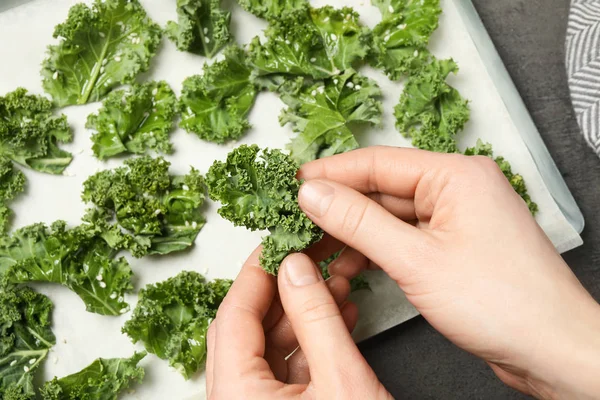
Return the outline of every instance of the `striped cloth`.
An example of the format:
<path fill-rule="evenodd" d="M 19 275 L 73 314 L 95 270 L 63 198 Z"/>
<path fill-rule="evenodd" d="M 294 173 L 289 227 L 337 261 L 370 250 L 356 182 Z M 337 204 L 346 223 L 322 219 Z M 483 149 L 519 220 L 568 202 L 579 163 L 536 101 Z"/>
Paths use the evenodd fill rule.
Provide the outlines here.
<path fill-rule="evenodd" d="M 572 0 L 567 30 L 566 49 L 566 62 L 569 85 L 573 104 L 578 121 L 586 141 L 600 157 L 600 0 Z"/>

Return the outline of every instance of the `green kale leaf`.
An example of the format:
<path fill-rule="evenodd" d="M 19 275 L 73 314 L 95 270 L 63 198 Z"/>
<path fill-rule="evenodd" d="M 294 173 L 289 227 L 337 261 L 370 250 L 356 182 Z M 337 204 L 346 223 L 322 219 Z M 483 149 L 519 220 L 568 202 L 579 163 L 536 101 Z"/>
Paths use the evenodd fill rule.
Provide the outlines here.
<path fill-rule="evenodd" d="M 258 76 L 278 74 L 309 76 L 318 79 L 327 78 L 353 67 L 357 62 L 365 58 L 369 52 L 370 33 L 369 29 L 360 25 L 357 13 L 347 6 L 339 10 L 329 6 L 316 9 L 305 6 L 286 13 L 271 21 L 265 32 L 266 42 L 262 43 L 258 37 L 254 38 L 250 44 L 250 58 Z"/>
<path fill-rule="evenodd" d="M 216 161 L 207 173 L 207 181 L 210 196 L 213 200 L 222 202 L 222 206 L 218 211 L 221 216 L 239 226 L 244 226 L 251 230 L 269 230 L 270 234 L 262 239 L 263 249 L 260 259 L 261 265 L 268 273 L 276 275 L 281 262 L 289 253 L 301 251 L 322 238 L 322 231 L 303 213 L 298 204 L 298 193 L 301 182 L 296 179 L 298 166 L 291 157 L 278 150 L 260 150 L 257 145 L 250 146 L 242 145 L 228 154 L 226 162 Z"/>
<path fill-rule="evenodd" d="M 454 60 L 444 60 L 440 61 L 436 59 L 422 68 L 418 73 L 410 77 L 405 87 L 399 103 L 395 108 L 396 126 L 402 134 L 412 138 L 414 146 L 421 149 L 446 153 L 458 153 L 455 137 L 458 132 L 463 129 L 470 116 L 468 101 L 462 98 L 458 91 L 447 83 L 446 79 L 451 72 L 455 73 L 459 70 Z"/>
<path fill-rule="evenodd" d="M 483 156 L 491 158 L 495 161 L 516 192 L 520 195 L 527 205 L 532 215 L 536 215 L 538 213 L 539 209 L 538 205 L 532 201 L 523 178 L 520 174 L 515 174 L 512 170 L 510 163 L 502 157 L 494 157 L 492 145 L 488 143 L 484 143 L 480 140 L 478 140 L 475 146 L 465 150 L 464 154 L 470 156 Z"/>
<path fill-rule="evenodd" d="M 132 289 L 131 278 L 132 272 L 125 258 L 115 258 L 116 251 L 110 248 L 94 227 L 83 225 L 68 230 L 64 221 L 56 221 L 49 228 L 42 223 L 35 224 L 19 229 L 10 237 L 3 238 L 0 247 L 0 273 L 3 273 L 3 280 L 13 284 L 33 282 L 44 282 L 57 283 L 67 287 L 77 294 L 85 302 L 87 311 L 105 315 L 120 315 L 129 309 L 123 298 L 124 293 Z"/>
<path fill-rule="evenodd" d="M 230 288 L 232 282 L 228 280 L 218 280 L 207 282 L 203 276 L 195 272 L 184 271 L 168 280 L 147 286 L 140 291 L 138 304 L 134 310 L 132 318 L 125 323 L 123 330 L 135 343 L 141 340 L 147 351 L 156 354 L 159 358 L 169 360 L 169 364 L 178 371 L 187 379 L 204 366 L 206 358 L 206 335 L 210 323 L 216 316 L 217 309 Z"/>
<path fill-rule="evenodd" d="M 43 400 L 64 400 L 68 399 L 87 400 L 116 400 L 122 392 L 135 382 L 141 383 L 144 376 L 144 369 L 138 366 L 139 361 L 146 356 L 145 352 L 136 353 L 130 358 L 97 359 L 79 372 L 60 378 L 55 378 L 51 381 L 45 383 L 41 390 L 41 396 Z"/>
<path fill-rule="evenodd" d="M 41 172 L 55 174 L 61 174 L 72 160 L 72 155 L 58 147 L 58 143 L 64 143 L 72 141 L 72 134 L 67 122 L 66 116 L 54 116 L 52 112 L 52 103 L 44 97 L 28 94 L 26 89 L 20 88 L 0 98 L 0 155 L 28 168 Z"/>
<path fill-rule="evenodd" d="M 0 234 L 5 233 L 8 229 L 10 219 L 12 212 L 8 207 L 8 203 L 24 191 L 25 187 L 26 179 L 23 173 L 14 167 L 13 163 L 8 159 L 4 157 L 0 157 Z"/>
<path fill-rule="evenodd" d="M 150 82 L 140 85 L 135 84 L 131 89 L 111 92 L 103 102 L 103 106 L 97 114 L 93 114 L 88 117 L 86 128 L 97 131 L 92 137 L 94 154 L 100 159 L 104 159 L 124 153 L 142 154 L 148 150 L 154 150 L 158 152 L 172 153 L 172 146 L 169 140 L 169 134 L 173 127 L 173 122 L 177 109 L 177 100 L 174 93 L 165 81 L 159 82 Z"/>
<path fill-rule="evenodd" d="M 257 94 L 257 88 L 251 78 L 251 70 L 247 62 L 245 51 L 236 46 L 230 46 L 225 51 L 225 59 L 210 65 L 204 64 L 204 74 L 189 77 L 184 81 L 180 103 L 182 115 L 180 126 L 189 132 L 195 133 L 202 139 L 221 144 L 231 140 L 238 140 L 250 126 L 247 116 L 255 101 Z"/>
<path fill-rule="evenodd" d="M 119 85 L 132 82 L 137 75 L 148 70 L 151 57 L 155 54 L 162 35 L 160 27 L 151 21 L 137 0 L 95 0 L 91 8 L 81 2 L 70 9 L 67 21 L 56 26 L 53 37 L 61 39 L 60 44 L 48 46 L 48 56 L 42 65 L 43 86 L 45 91 L 52 96 L 55 103 L 60 107 L 75 104 L 84 104 L 102 99 L 106 94 Z"/>
<path fill-rule="evenodd" d="M 281 99 L 290 107 L 283 111 L 280 117 L 281 126 L 290 123 L 294 131 L 299 133 L 289 145 L 291 157 L 299 164 L 355 149 L 359 146 L 349 126 L 355 123 L 367 123 L 379 125 L 381 121 L 382 105 L 379 99 L 381 92 L 376 82 L 359 74 L 352 70 L 348 70 L 342 74 L 329 78 L 309 86 L 305 85 L 302 78 L 285 83 L 280 89 Z"/>
<path fill-rule="evenodd" d="M 292 11 L 303 8 L 308 4 L 307 0 L 238 0 L 238 3 L 247 11 L 255 15 L 255 16 L 269 20 L 276 20 L 286 13 Z"/>
<path fill-rule="evenodd" d="M 374 0 L 374 4 L 379 8 L 382 14 L 382 20 L 373 30 L 373 46 L 371 54 L 371 62 L 375 67 L 383 69 L 392 80 L 399 80 L 403 75 L 418 73 L 421 68 L 430 61 L 432 57 L 427 47 L 431 34 L 437 29 L 440 15 L 442 11 L 438 0 Z"/>
<path fill-rule="evenodd" d="M 0 285 L 0 398 L 7 400 L 18 400 L 33 399 L 35 395 L 33 383 L 33 377 L 37 368 L 44 362 L 50 350 L 56 342 L 55 337 L 51 329 L 51 323 L 53 304 L 47 297 L 27 287 L 16 287 Z"/>
<path fill-rule="evenodd" d="M 231 13 L 221 8 L 221 0 L 177 0 L 177 5 L 178 23 L 171 21 L 168 22 L 166 29 L 167 36 L 174 42 L 180 51 L 187 51 L 211 58 L 215 55 L 228 43 L 233 39 L 229 29 Z"/>
<path fill-rule="evenodd" d="M 169 176 L 169 163 L 161 157 L 155 158 L 144 156 L 125 161 L 125 167 L 102 171 L 88 178 L 84 183 L 82 198 L 85 202 L 92 202 L 96 209 L 89 210 L 85 220 L 93 226 L 106 226 L 106 220 L 115 218 L 119 228 L 108 230 L 104 236 L 106 242 L 110 244 L 114 242 L 115 234 L 117 242 L 123 243 L 117 247 L 127 247 L 135 257 L 140 257 L 147 254 L 165 254 L 186 249 L 191 246 L 205 222 L 201 209 L 205 196 L 206 187 L 203 178 L 197 170 L 192 168 L 189 174 L 184 176 Z M 117 234 L 123 230 L 132 241 Z"/>

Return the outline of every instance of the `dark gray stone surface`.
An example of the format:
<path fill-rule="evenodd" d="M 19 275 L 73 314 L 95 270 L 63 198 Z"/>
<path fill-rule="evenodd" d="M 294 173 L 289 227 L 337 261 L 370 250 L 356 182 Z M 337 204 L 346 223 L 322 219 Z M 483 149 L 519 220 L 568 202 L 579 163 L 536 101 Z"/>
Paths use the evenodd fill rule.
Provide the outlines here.
<path fill-rule="evenodd" d="M 557 164 L 586 218 L 586 228 L 583 234 L 585 245 L 563 256 L 579 278 L 596 299 L 600 299 L 600 214 L 596 210 L 600 205 L 600 160 L 579 134 L 571 106 L 564 64 L 564 41 L 570 0 L 473 0 L 495 44 Z M 525 397 L 504 386 L 493 374 L 484 362 L 456 348 L 419 317 L 407 323 L 371 339 L 360 346 L 362 351 L 386 387 L 396 398 L 419 399 L 520 399 Z"/>

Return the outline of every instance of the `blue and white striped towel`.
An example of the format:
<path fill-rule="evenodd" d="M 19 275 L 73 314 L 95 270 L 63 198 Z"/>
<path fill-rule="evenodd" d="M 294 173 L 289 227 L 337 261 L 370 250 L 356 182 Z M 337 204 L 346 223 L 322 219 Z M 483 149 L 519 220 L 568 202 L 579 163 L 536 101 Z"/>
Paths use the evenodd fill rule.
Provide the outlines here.
<path fill-rule="evenodd" d="M 566 65 L 572 100 L 576 115 L 583 134 L 587 142 L 600 157 L 600 0 L 572 0 L 567 30 L 566 49 Z"/>

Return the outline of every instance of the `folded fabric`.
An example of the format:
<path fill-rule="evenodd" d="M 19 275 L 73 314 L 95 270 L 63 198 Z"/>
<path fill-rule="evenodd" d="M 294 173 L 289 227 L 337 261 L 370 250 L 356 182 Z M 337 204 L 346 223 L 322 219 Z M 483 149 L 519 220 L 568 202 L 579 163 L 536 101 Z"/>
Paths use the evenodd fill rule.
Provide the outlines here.
<path fill-rule="evenodd" d="M 587 142 L 600 157 L 600 0 L 572 0 L 567 30 L 566 47 L 566 62 L 568 78 L 574 110 L 583 134 Z"/>

